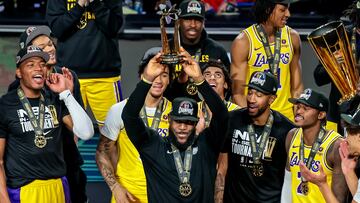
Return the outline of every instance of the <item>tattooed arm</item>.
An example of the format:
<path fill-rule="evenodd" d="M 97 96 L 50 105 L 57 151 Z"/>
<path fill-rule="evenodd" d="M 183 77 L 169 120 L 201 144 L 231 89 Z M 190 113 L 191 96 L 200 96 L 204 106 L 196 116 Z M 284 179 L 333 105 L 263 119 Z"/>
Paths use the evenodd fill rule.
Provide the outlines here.
<path fill-rule="evenodd" d="M 106 182 L 113 194 L 116 200 L 117 201 L 121 201 L 128 202 L 128 200 L 135 201 L 135 198 L 123 187 L 120 184 L 117 180 L 115 175 L 115 171 L 114 162 L 116 167 L 117 157 L 117 153 L 116 142 L 111 140 L 105 136 L 101 135 L 100 140 L 97 147 L 96 154 L 96 161 L 99 169 Z"/>
<path fill-rule="evenodd" d="M 218 160 L 218 164 L 217 175 L 215 182 L 215 194 L 214 199 L 215 197 L 215 203 L 223 203 L 224 190 L 225 184 L 225 178 L 228 166 L 228 153 L 220 153 Z"/>
<path fill-rule="evenodd" d="M 343 139 L 339 139 L 333 143 L 329 148 L 327 155 L 327 161 L 333 166 L 332 183 L 331 188 L 339 202 L 345 202 L 348 189 L 346 183 L 345 178 L 342 172 L 341 163 L 341 158 L 339 153 L 339 149 L 340 143 Z"/>

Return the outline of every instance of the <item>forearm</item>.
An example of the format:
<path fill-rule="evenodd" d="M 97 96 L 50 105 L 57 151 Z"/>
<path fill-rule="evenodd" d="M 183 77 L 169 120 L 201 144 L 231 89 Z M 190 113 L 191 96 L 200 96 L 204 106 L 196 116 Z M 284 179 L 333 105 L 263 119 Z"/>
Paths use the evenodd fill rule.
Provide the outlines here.
<path fill-rule="evenodd" d="M 236 93 L 238 94 L 233 94 L 232 96 L 233 102 L 242 108 L 247 106 L 246 99 L 245 95 L 243 94 L 242 94 Z"/>
<path fill-rule="evenodd" d="M 91 120 L 85 111 L 75 99 L 69 90 L 65 90 L 59 94 L 60 100 L 63 100 L 69 112 L 72 119 L 73 125 L 73 132 L 75 135 L 83 140 L 87 140 L 91 138 L 93 136 L 94 132 L 93 125 Z"/>
<path fill-rule="evenodd" d="M 122 12 L 122 1 L 120 0 L 108 0 L 102 1 L 98 0 L 94 0 L 89 6 L 89 9 L 94 12 L 95 16 L 95 21 L 101 31 L 110 37 L 116 37 L 117 34 L 120 29 L 124 23 L 124 20 Z"/>
<path fill-rule="evenodd" d="M 225 183 L 225 179 L 228 167 L 228 154 L 226 153 L 220 153 L 218 160 L 218 165 L 217 176 L 215 182 L 215 203 L 222 203 L 223 201 L 224 191 Z"/>
<path fill-rule="evenodd" d="M 10 202 L 7 190 L 6 181 L 5 168 L 3 163 L 0 163 L 0 200 L 1 200 L 0 202 L 2 203 L 2 202 L 6 203 L 10 203 Z"/>
<path fill-rule="evenodd" d="M 115 174 L 116 174 L 114 165 L 112 162 L 112 154 L 115 151 L 108 146 L 114 144 L 110 144 L 111 140 L 105 138 L 101 135 L 99 143 L 96 152 L 96 162 L 99 170 L 108 186 L 109 186 L 110 190 L 114 189 L 118 183 Z"/>
<path fill-rule="evenodd" d="M 344 174 L 347 185 L 352 195 L 353 196 L 354 196 L 357 190 L 358 186 L 358 177 L 357 177 L 355 172 L 353 171 L 345 174 Z"/>
<path fill-rule="evenodd" d="M 331 189 L 327 183 L 324 183 L 318 186 L 326 202 L 327 203 L 339 203 L 338 199 L 335 196 Z"/>

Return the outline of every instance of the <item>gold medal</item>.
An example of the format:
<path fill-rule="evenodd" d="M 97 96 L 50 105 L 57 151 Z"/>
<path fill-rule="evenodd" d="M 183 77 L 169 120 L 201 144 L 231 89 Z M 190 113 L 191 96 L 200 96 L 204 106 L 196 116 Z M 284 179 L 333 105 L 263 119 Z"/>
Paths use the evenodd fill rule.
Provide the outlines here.
<path fill-rule="evenodd" d="M 35 136 L 34 142 L 36 147 L 41 148 L 45 147 L 47 143 L 47 141 L 45 137 L 46 136 Z"/>
<path fill-rule="evenodd" d="M 180 194 L 184 197 L 185 197 L 189 196 L 192 192 L 192 189 L 190 184 L 188 183 L 182 183 L 181 185 L 180 183 L 179 190 Z"/>
<path fill-rule="evenodd" d="M 303 195 L 308 195 L 309 193 L 309 187 L 308 182 L 302 182 L 300 185 L 300 190 Z"/>
<path fill-rule="evenodd" d="M 261 164 L 254 164 L 252 170 L 253 175 L 257 177 L 263 176 L 264 170 L 263 165 Z"/>
<path fill-rule="evenodd" d="M 189 95 L 193 95 L 197 94 L 198 90 L 197 86 L 192 82 L 189 82 L 186 88 L 187 92 Z"/>

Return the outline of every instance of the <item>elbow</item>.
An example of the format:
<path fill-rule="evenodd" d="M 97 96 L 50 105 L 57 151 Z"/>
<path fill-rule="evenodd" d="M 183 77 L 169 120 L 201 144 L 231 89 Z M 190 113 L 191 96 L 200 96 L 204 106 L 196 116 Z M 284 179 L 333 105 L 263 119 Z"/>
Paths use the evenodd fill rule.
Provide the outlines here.
<path fill-rule="evenodd" d="M 74 127 L 73 131 L 76 136 L 85 141 L 91 139 L 93 137 L 94 133 L 94 129 L 92 123 L 89 125 L 87 125 L 87 127 L 83 129 L 80 130 L 75 128 Z"/>

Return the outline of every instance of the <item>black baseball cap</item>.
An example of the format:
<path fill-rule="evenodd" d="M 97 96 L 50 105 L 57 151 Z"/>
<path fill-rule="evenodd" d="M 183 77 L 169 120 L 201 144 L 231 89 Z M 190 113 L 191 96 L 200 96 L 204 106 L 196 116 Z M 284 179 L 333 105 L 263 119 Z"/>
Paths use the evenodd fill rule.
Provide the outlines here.
<path fill-rule="evenodd" d="M 321 93 L 316 91 L 309 88 L 307 89 L 305 89 L 299 98 L 289 98 L 288 101 L 294 104 L 299 103 L 301 103 L 316 109 L 327 112 L 328 111 L 329 101 L 327 97 L 326 97 Z"/>
<path fill-rule="evenodd" d="M 353 115 L 349 114 L 341 114 L 341 118 L 347 123 L 354 126 L 360 126 L 360 109 L 357 109 Z"/>
<path fill-rule="evenodd" d="M 32 26 L 27 28 L 26 28 L 24 32 L 21 34 L 19 43 L 20 49 L 22 49 L 29 45 L 30 42 L 37 37 L 41 35 L 45 35 L 49 37 L 50 37 L 51 31 L 49 27 L 47 26 L 38 26 L 36 27 Z"/>
<path fill-rule="evenodd" d="M 180 10 L 181 14 L 180 12 L 179 18 L 195 17 L 203 19 L 205 19 L 205 7 L 203 2 L 202 1 L 192 0 L 184 0 L 186 1 L 182 1 L 179 6 Z"/>
<path fill-rule="evenodd" d="M 18 68 L 23 61 L 29 58 L 34 57 L 38 57 L 42 58 L 45 62 L 48 62 L 49 58 L 50 58 L 48 54 L 48 53 L 42 51 L 42 49 L 34 45 L 31 45 L 23 49 L 19 49 L 21 50 L 17 53 L 16 60 L 16 67 Z"/>
<path fill-rule="evenodd" d="M 250 88 L 255 89 L 265 94 L 269 94 L 276 95 L 278 84 L 277 78 L 272 74 L 268 72 L 263 72 L 257 71 L 252 74 L 248 86 L 247 84 L 248 88 Z"/>
<path fill-rule="evenodd" d="M 198 120 L 198 115 L 197 117 L 198 111 L 198 107 L 196 101 L 193 99 L 185 97 L 177 97 L 179 98 L 175 98 L 172 103 L 172 110 L 169 115 L 171 119 L 176 120 L 186 121 L 190 121 L 197 122 Z"/>

